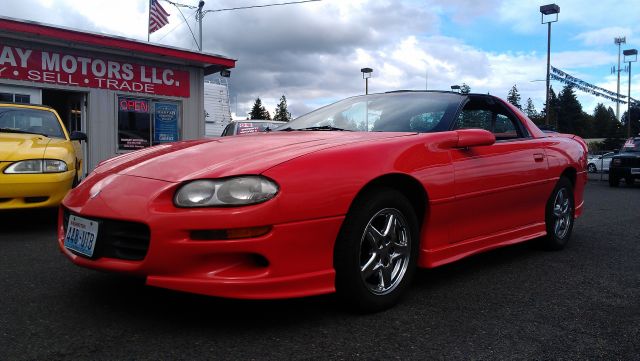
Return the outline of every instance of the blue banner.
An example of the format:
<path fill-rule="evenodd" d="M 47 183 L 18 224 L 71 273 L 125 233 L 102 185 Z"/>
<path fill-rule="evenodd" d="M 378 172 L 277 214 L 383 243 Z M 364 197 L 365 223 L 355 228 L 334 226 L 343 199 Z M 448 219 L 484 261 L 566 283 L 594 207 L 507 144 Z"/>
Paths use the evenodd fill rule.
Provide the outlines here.
<path fill-rule="evenodd" d="M 178 104 L 174 103 L 166 103 L 156 102 L 154 109 L 154 136 L 153 140 L 154 144 L 169 142 L 174 142 L 179 140 L 178 117 L 179 119 Z"/>

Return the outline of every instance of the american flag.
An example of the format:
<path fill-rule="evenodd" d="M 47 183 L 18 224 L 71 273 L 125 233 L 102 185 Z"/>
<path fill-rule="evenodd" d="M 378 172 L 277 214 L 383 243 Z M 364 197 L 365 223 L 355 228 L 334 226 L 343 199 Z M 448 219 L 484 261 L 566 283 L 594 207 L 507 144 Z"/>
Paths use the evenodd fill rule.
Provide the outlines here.
<path fill-rule="evenodd" d="M 149 33 L 152 33 L 158 30 L 164 26 L 168 24 L 168 16 L 171 16 L 158 2 L 158 0 L 150 0 L 149 21 Z"/>

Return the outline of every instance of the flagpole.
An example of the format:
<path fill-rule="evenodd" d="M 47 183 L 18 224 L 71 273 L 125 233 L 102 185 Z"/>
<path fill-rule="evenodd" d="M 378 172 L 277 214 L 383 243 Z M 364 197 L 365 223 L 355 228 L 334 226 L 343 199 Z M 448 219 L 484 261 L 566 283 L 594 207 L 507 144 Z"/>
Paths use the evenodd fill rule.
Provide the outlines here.
<path fill-rule="evenodd" d="M 149 30 L 150 18 L 151 9 L 152 1 L 154 0 L 149 0 L 148 12 L 148 16 L 147 29 L 148 37 L 147 41 L 150 42 L 150 34 Z"/>

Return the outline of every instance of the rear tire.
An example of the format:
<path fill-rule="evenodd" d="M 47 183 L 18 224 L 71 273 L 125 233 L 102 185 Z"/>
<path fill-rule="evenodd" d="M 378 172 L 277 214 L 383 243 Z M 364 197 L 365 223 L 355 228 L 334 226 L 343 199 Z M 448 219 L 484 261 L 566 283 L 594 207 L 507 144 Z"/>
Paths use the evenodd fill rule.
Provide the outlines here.
<path fill-rule="evenodd" d="M 384 310 L 396 304 L 410 283 L 415 272 L 419 248 L 419 234 L 417 217 L 411 204 L 403 194 L 393 189 L 380 187 L 372 189 L 358 198 L 347 215 L 337 240 L 334 252 L 334 265 L 336 273 L 336 291 L 341 300 L 351 308 L 359 312 L 375 312 Z"/>
<path fill-rule="evenodd" d="M 541 241 L 543 248 L 547 250 L 560 250 L 564 248 L 571 236 L 574 222 L 575 207 L 572 183 L 565 177 L 561 177 L 547 202 L 545 214 L 545 219 L 547 235 Z"/>
<path fill-rule="evenodd" d="M 597 166 L 596 168 L 595 164 L 591 163 L 589 164 L 588 165 L 588 172 L 591 173 L 596 173 L 597 171 Z"/>

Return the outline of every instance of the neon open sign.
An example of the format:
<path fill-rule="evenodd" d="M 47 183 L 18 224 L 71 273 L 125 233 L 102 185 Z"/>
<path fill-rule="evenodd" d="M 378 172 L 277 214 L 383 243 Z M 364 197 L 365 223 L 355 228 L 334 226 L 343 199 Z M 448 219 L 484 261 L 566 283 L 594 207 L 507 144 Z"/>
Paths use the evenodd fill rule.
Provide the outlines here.
<path fill-rule="evenodd" d="M 120 111 L 134 112 L 143 113 L 149 113 L 149 102 L 145 100 L 133 99 L 121 98 L 119 102 L 119 107 Z"/>

